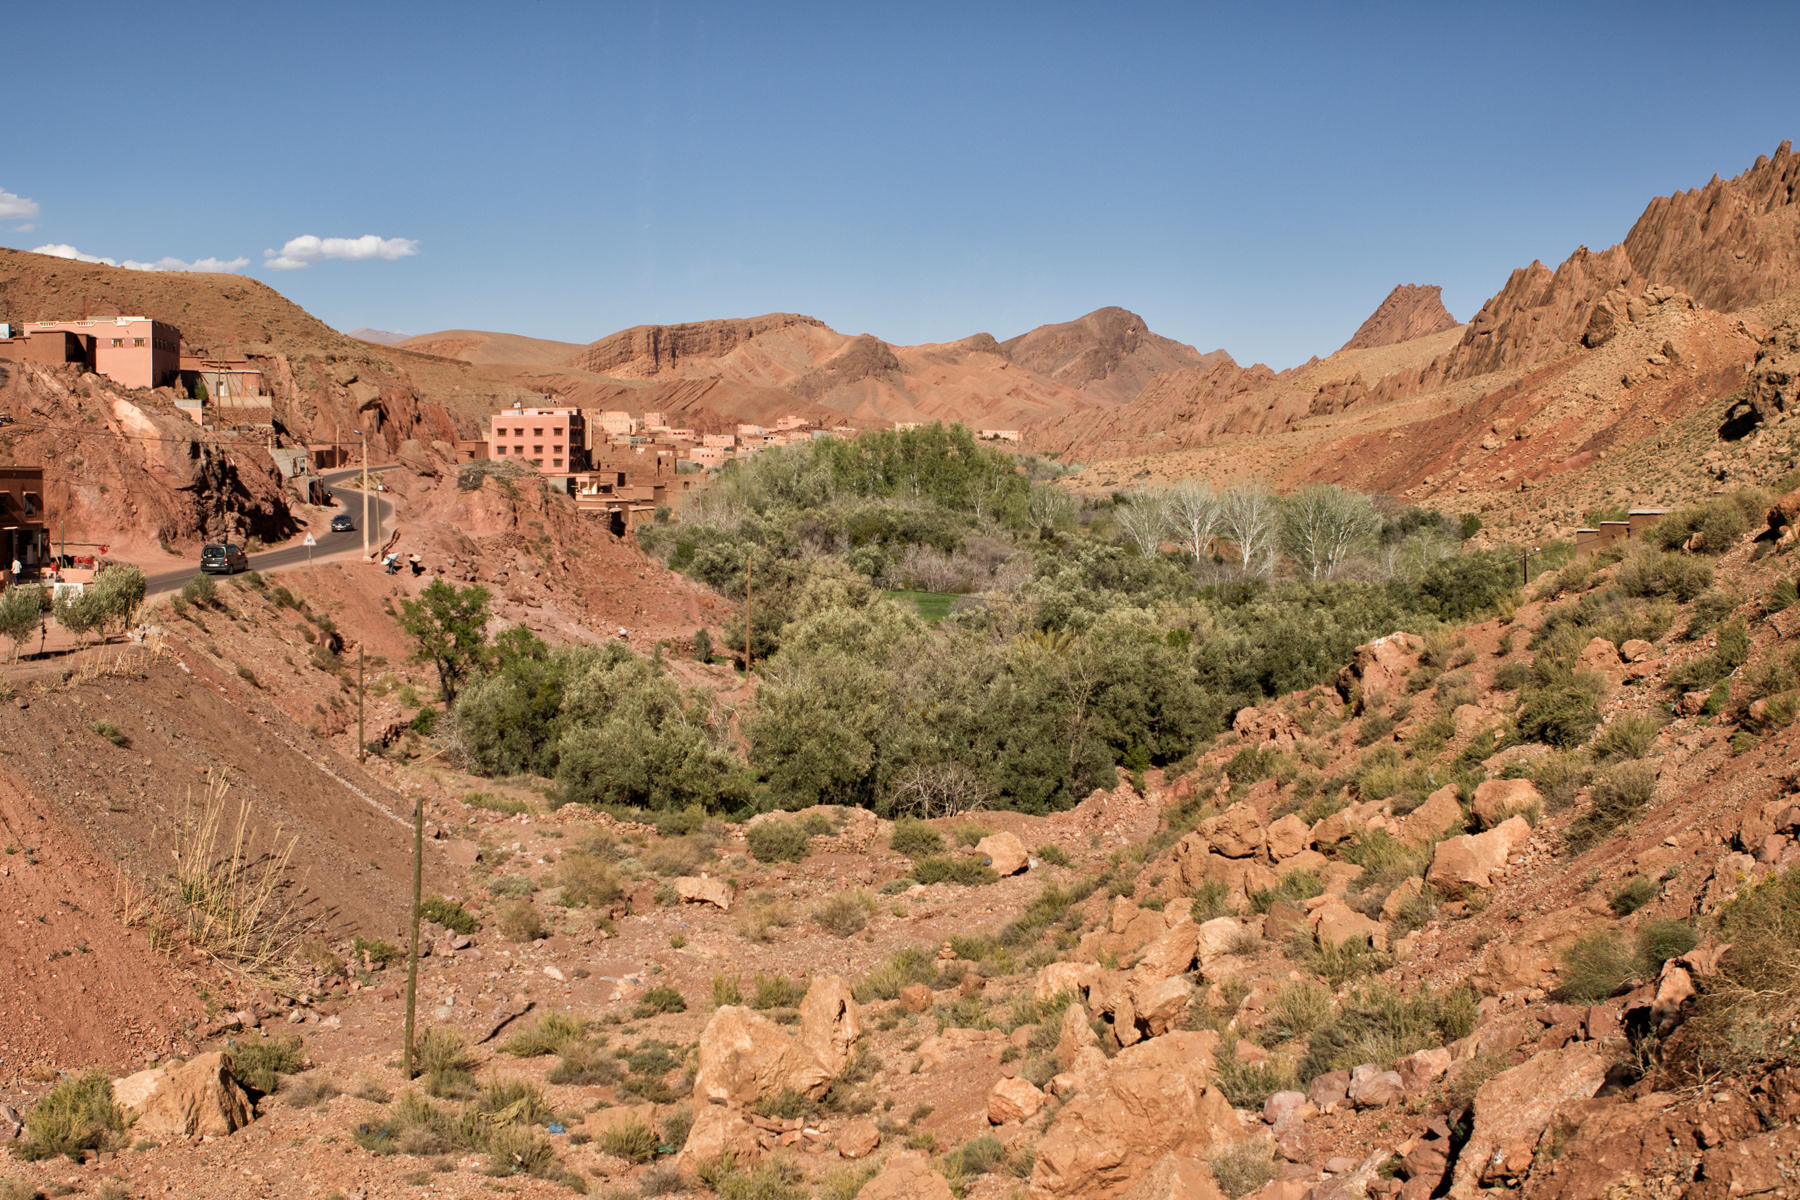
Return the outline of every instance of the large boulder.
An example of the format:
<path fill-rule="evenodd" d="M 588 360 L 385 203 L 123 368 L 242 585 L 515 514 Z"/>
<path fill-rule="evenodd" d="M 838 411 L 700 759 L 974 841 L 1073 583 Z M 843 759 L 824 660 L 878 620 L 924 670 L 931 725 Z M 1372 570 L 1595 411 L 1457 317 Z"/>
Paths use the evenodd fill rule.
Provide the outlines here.
<path fill-rule="evenodd" d="M 1196 829 L 1213 853 L 1232 859 L 1248 858 L 1260 853 L 1266 844 L 1264 823 L 1254 807 L 1247 803 L 1237 803 L 1223 812 L 1201 822 Z"/>
<path fill-rule="evenodd" d="M 987 1117 L 990 1124 L 997 1125 L 1022 1122 L 1034 1115 L 1044 1106 L 1044 1094 L 1028 1080 L 1016 1076 L 999 1079 L 990 1090 L 987 1107 Z"/>
<path fill-rule="evenodd" d="M 729 911 L 733 906 L 735 895 L 731 886 L 727 881 L 708 876 L 677 877 L 671 882 L 680 901 L 711 904 L 722 910 Z"/>
<path fill-rule="evenodd" d="M 1163 1157 L 1126 1193 L 1124 1200 L 1226 1200 L 1225 1193 L 1221 1191 L 1207 1166 L 1199 1161 L 1170 1154 Z"/>
<path fill-rule="evenodd" d="M 1083 996 L 1099 976 L 1101 969 L 1098 964 L 1059 961 L 1045 965 L 1040 971 L 1034 986 L 1034 998 L 1040 1002 L 1046 1002 L 1063 992 L 1070 992 L 1078 997 Z"/>
<path fill-rule="evenodd" d="M 1063 1107 L 1040 1142 L 1028 1194 L 1035 1200 L 1051 1200 L 1062 1197 L 1101 1200 L 1124 1197 L 1166 1155 L 1203 1159 L 1243 1139 L 1244 1131 L 1228 1100 L 1210 1083 L 1218 1037 L 1210 1032 L 1174 1032 L 1121 1051 L 1102 1078 Z"/>
<path fill-rule="evenodd" d="M 840 976 L 822 976 L 814 979 L 800 1005 L 799 1049 L 830 1078 L 839 1074 L 849 1062 L 861 1032 L 859 1011 L 848 984 Z"/>
<path fill-rule="evenodd" d="M 693 1123 L 675 1163 L 682 1176 L 693 1179 L 701 1165 L 729 1155 L 739 1164 L 749 1165 L 762 1157 L 761 1141 L 757 1130 L 746 1113 L 740 1109 L 720 1104 L 697 1104 Z"/>
<path fill-rule="evenodd" d="M 1376 950 L 1385 952 L 1388 947 L 1388 937 L 1385 925 L 1352 909 L 1338 898 L 1329 896 L 1324 898 L 1327 902 L 1314 909 L 1309 916 L 1309 922 L 1320 947 L 1334 948 L 1353 943 L 1367 945 Z"/>
<path fill-rule="evenodd" d="M 1452 785 L 1446 785 L 1431 793 L 1423 803 L 1403 818 L 1397 836 L 1399 840 L 1409 845 L 1424 845 L 1463 825 L 1463 815 L 1456 787 Z"/>
<path fill-rule="evenodd" d="M 1356 648 L 1352 662 L 1340 671 L 1336 680 L 1336 689 L 1345 700 L 1355 700 L 1358 714 L 1365 711 L 1370 697 L 1378 695 L 1398 696 L 1403 694 L 1406 677 L 1416 664 L 1425 644 L 1419 636 L 1405 632 L 1397 632 Z"/>
<path fill-rule="evenodd" d="M 1289 859 L 1309 849 L 1311 842 L 1310 826 L 1298 814 L 1288 813 L 1270 824 L 1267 830 L 1266 844 L 1269 857 L 1277 862 Z"/>
<path fill-rule="evenodd" d="M 1494 829 L 1513 816 L 1542 811 L 1543 797 L 1532 781 L 1527 779 L 1489 779 L 1476 786 L 1472 808 L 1485 829 Z"/>
<path fill-rule="evenodd" d="M 1157 1037 L 1167 1033 L 1178 1021 L 1185 1011 L 1194 992 L 1194 987 L 1184 976 L 1175 976 L 1167 978 L 1148 979 L 1133 987 L 1131 997 L 1135 1020 L 1142 1023 L 1150 1036 Z"/>
<path fill-rule="evenodd" d="M 934 1168 L 926 1154 L 904 1150 L 890 1158 L 884 1168 L 857 1193 L 859 1200 L 956 1200 L 946 1178 Z"/>
<path fill-rule="evenodd" d="M 1471 887 L 1485 889 L 1493 886 L 1495 876 L 1502 872 L 1509 857 L 1529 839 L 1531 827 L 1524 817 L 1515 816 L 1486 832 L 1474 835 L 1459 835 L 1438 843 L 1426 878 L 1428 883 L 1450 892 L 1458 892 Z"/>
<path fill-rule="evenodd" d="M 184 1063 L 171 1063 L 121 1079 L 114 1084 L 114 1100 L 128 1116 L 134 1117 L 133 1136 L 161 1141 L 172 1141 L 229 1134 L 249 1123 L 255 1116 L 249 1097 L 234 1077 L 228 1055 L 215 1050 Z"/>
<path fill-rule="evenodd" d="M 1149 944 L 1132 968 L 1132 974 L 1136 979 L 1150 981 L 1165 979 L 1185 973 L 1194 963 L 1200 926 L 1184 913 L 1180 918 Z"/>
<path fill-rule="evenodd" d="M 858 1011 L 847 984 L 838 976 L 817 977 L 800 1005 L 801 1023 L 797 1042 L 775 1023 L 746 1007 L 729 1005 L 717 1008 L 701 1036 L 694 1092 L 695 1102 L 745 1105 L 787 1089 L 816 1098 L 823 1095 L 832 1080 L 848 1063 L 861 1030 Z"/>
<path fill-rule="evenodd" d="M 1485 1182 L 1520 1178 L 1529 1169 L 1535 1145 L 1557 1110 L 1564 1105 L 1591 1098 L 1605 1081 L 1609 1062 L 1594 1043 L 1583 1042 L 1544 1052 L 1486 1081 L 1477 1091 L 1474 1103 L 1474 1126 L 1468 1141 L 1458 1156 L 1450 1196 L 1463 1200 L 1479 1195 Z"/>
<path fill-rule="evenodd" d="M 1002 832 L 989 835 L 981 839 L 975 847 L 976 855 L 984 858 L 989 866 L 1000 876 L 1009 876 L 1025 870 L 1029 863 L 1029 857 L 1023 843 L 1015 833 Z"/>

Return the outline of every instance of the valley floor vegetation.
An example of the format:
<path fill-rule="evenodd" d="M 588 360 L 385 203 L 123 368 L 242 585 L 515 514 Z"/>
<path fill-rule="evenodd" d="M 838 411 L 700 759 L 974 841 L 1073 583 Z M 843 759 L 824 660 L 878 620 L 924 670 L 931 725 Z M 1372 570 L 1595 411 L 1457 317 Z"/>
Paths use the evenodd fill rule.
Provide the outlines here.
<path fill-rule="evenodd" d="M 640 530 L 645 549 L 736 600 L 755 571 L 749 640 L 758 682 L 753 710 L 741 715 L 741 738 L 710 693 L 682 687 L 662 664 L 617 645 L 552 648 L 520 628 L 483 643 L 462 635 L 486 621 L 486 593 L 426 597 L 407 623 L 444 676 L 456 743 L 481 772 L 555 778 L 562 802 L 725 810 L 848 803 L 892 815 L 943 815 L 981 804 L 1041 813 L 1069 807 L 1119 774 L 1177 762 L 1224 728 L 1238 708 L 1328 679 L 1361 643 L 1397 630 L 1426 631 L 1512 603 L 1518 584 L 1517 557 L 1465 547 L 1473 523 L 1320 484 L 1283 499 L 1261 487 L 1184 484 L 1170 491 L 1081 500 L 1052 484 L 1057 465 L 987 449 L 962 427 L 933 426 L 776 449 L 728 467 L 675 524 Z M 933 621 L 888 589 L 953 595 L 950 613 Z M 721 643 L 741 648 L 747 632 L 735 617 Z"/>

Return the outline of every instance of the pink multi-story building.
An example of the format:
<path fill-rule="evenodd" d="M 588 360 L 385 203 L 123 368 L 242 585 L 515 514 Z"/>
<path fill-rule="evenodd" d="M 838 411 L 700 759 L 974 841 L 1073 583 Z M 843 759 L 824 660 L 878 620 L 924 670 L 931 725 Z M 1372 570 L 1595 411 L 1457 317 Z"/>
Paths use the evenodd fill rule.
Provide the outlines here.
<path fill-rule="evenodd" d="M 489 459 L 518 461 L 546 474 L 569 474 L 586 470 L 589 460 L 583 411 L 577 407 L 529 408 L 518 406 L 492 415 L 488 440 Z"/>
<path fill-rule="evenodd" d="M 26 322 L 25 329 L 28 336 L 58 332 L 93 338 L 94 370 L 128 387 L 151 388 L 175 383 L 179 376 L 181 336 L 179 328 L 144 316 L 119 316 L 71 320 Z"/>

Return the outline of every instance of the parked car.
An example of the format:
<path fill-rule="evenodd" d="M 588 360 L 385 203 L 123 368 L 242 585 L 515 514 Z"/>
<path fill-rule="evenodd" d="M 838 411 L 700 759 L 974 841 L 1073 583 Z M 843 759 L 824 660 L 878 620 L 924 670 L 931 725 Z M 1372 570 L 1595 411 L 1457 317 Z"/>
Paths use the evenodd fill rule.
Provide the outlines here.
<path fill-rule="evenodd" d="M 201 557 L 200 569 L 203 573 L 214 574 L 235 574 L 249 569 L 248 558 L 241 546 L 229 543 L 215 543 L 204 546 Z"/>
<path fill-rule="evenodd" d="M 356 529 L 355 520 L 347 513 L 341 513 L 334 516 L 330 523 L 330 531 L 335 532 L 350 532 Z"/>

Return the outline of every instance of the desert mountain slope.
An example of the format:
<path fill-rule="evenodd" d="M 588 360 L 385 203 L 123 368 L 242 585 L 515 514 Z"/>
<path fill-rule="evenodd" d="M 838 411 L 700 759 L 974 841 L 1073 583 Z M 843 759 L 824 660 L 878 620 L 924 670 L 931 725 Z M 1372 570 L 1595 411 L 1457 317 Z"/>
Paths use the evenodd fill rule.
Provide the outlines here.
<path fill-rule="evenodd" d="M 1395 288 L 1341 349 L 1346 350 L 1365 349 L 1404 342 L 1438 333 L 1455 327 L 1459 324 L 1443 305 L 1440 286 L 1405 284 Z"/>
<path fill-rule="evenodd" d="M 514 364 L 539 368 L 561 365 L 582 350 L 580 344 L 479 330 L 456 329 L 397 339 L 392 343 L 407 350 L 461 360 L 476 365 Z"/>
<path fill-rule="evenodd" d="M 1233 364 L 1230 355 L 1219 349 L 1203 355 L 1193 347 L 1152 333 L 1141 316 L 1119 307 L 1104 307 L 1070 322 L 1041 326 L 1000 344 L 1001 351 L 1021 366 L 1100 399 L 1121 403 L 1134 398 L 1152 378 L 1163 372 L 1193 368 L 1204 369 Z"/>
<path fill-rule="evenodd" d="M 394 345 L 408 340 L 410 335 L 365 326 L 349 331 L 347 335 L 356 339 L 381 345 Z"/>

